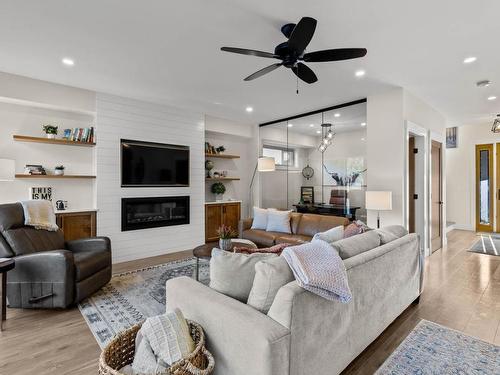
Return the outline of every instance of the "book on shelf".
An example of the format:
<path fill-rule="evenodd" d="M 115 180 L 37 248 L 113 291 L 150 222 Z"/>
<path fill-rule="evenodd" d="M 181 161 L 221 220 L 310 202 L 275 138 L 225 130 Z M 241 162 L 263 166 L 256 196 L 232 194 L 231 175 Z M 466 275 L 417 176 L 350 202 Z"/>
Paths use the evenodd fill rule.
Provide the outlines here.
<path fill-rule="evenodd" d="M 93 126 L 88 128 L 81 128 L 65 129 L 63 135 L 63 139 L 71 141 L 89 143 L 95 143 L 95 131 Z"/>

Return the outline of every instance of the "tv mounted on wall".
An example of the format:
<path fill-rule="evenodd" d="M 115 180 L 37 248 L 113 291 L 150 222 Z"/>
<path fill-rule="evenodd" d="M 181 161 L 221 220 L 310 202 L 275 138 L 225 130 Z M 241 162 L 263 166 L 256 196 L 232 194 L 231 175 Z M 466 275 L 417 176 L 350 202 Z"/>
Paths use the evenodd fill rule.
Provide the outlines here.
<path fill-rule="evenodd" d="M 189 186 L 189 146 L 184 146 L 129 140 L 121 139 L 121 187 L 158 187 Z"/>

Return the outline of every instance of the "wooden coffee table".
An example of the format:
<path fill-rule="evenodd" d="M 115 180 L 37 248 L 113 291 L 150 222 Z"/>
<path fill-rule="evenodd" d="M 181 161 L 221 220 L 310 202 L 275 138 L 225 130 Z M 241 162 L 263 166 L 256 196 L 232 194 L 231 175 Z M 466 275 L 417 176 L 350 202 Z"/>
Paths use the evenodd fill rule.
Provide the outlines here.
<path fill-rule="evenodd" d="M 210 259 L 213 248 L 218 248 L 219 244 L 218 242 L 210 242 L 199 246 L 193 249 L 193 254 L 196 258 L 195 276 L 197 281 L 199 280 L 199 259 Z M 243 247 L 252 248 L 256 249 L 258 247 L 254 243 L 248 240 L 242 239 L 232 239 L 232 248 L 237 247 Z"/>
<path fill-rule="evenodd" d="M 1 310 L 0 331 L 4 330 L 3 329 L 3 323 L 6 319 L 6 309 L 7 279 L 7 272 L 15 268 L 15 262 L 12 258 L 4 261 L 0 262 L 1 286 Z"/>

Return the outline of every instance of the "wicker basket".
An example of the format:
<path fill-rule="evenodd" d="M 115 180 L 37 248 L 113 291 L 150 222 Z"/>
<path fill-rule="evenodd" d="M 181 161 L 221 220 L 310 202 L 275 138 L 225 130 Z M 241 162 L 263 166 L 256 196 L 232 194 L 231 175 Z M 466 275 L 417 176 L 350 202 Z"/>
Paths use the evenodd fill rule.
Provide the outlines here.
<path fill-rule="evenodd" d="M 136 335 L 143 323 L 134 326 L 116 336 L 105 348 L 102 352 L 99 359 L 99 375 L 124 375 L 117 370 L 133 362 L 135 350 L 135 341 Z M 205 347 L 205 340 L 204 333 L 200 325 L 192 321 L 187 320 L 191 336 L 195 343 L 195 349 L 189 356 L 175 363 L 165 372 L 158 375 L 206 375 L 211 374 L 214 368 L 214 359 L 211 353 Z"/>

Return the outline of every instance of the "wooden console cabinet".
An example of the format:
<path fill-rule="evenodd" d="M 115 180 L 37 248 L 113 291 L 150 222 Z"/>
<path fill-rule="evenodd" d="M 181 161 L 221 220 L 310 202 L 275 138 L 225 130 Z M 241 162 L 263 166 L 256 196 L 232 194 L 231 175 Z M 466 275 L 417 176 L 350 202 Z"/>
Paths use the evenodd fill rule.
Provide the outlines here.
<path fill-rule="evenodd" d="M 56 220 L 57 224 L 63 231 L 65 241 L 68 241 L 96 236 L 96 211 L 83 211 L 81 212 L 60 212 L 56 213 Z"/>
<path fill-rule="evenodd" d="M 237 232 L 241 214 L 241 202 L 223 202 L 219 203 L 205 203 L 205 226 L 206 242 L 217 241 L 218 239 L 217 230 L 222 224 L 233 227 Z"/>

